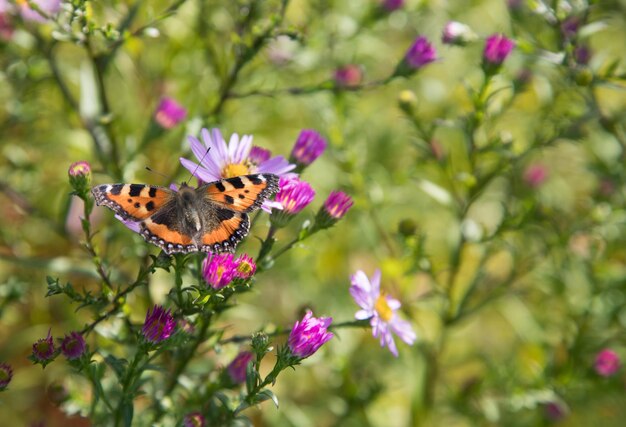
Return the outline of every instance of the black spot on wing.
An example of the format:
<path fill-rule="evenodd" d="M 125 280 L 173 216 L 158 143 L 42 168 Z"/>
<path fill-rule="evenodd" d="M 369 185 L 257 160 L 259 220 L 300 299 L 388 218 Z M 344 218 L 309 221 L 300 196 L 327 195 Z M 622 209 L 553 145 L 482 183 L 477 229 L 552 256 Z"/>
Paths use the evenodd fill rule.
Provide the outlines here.
<path fill-rule="evenodd" d="M 241 194 L 238 195 L 239 199 L 245 199 L 245 195 Z"/>
<path fill-rule="evenodd" d="M 261 179 L 259 175 L 248 175 L 248 178 L 253 184 L 258 185 L 263 183 L 264 181 L 265 180 Z"/>
<path fill-rule="evenodd" d="M 155 187 L 151 187 L 149 191 L 149 197 L 153 198 L 156 197 L 157 192 L 157 188 Z M 151 210 L 153 209 L 148 209 Z"/>
<path fill-rule="evenodd" d="M 145 188 L 145 185 L 139 184 L 131 184 L 130 187 L 129 195 L 132 197 L 136 197 L 139 196 L 143 188 Z"/>
<path fill-rule="evenodd" d="M 217 189 L 221 192 L 224 192 L 226 189 L 222 182 L 218 182 L 215 184 Z"/>
<path fill-rule="evenodd" d="M 153 201 L 149 201 L 146 205 L 145 207 L 147 211 L 151 211 L 155 209 L 154 203 Z M 152 192 L 152 189 L 151 190 Z"/>
<path fill-rule="evenodd" d="M 116 184 L 112 185 L 110 192 L 113 195 L 117 195 L 121 194 L 121 192 L 125 184 Z"/>
<path fill-rule="evenodd" d="M 134 205 L 135 208 L 140 208 L 141 206 L 142 205 L 138 202 L 137 201 Z"/>
<path fill-rule="evenodd" d="M 233 197 L 229 195 L 225 195 L 224 197 L 226 202 L 229 204 L 233 204 L 234 203 L 234 199 Z"/>
<path fill-rule="evenodd" d="M 244 188 L 245 186 L 242 180 L 238 177 L 234 177 L 234 178 L 227 179 L 227 183 L 228 182 L 238 189 Z"/>
<path fill-rule="evenodd" d="M 225 221 L 230 219 L 234 217 L 235 216 L 235 212 L 229 209 L 219 208 L 218 207 L 216 214 L 219 220 L 221 221 Z"/>

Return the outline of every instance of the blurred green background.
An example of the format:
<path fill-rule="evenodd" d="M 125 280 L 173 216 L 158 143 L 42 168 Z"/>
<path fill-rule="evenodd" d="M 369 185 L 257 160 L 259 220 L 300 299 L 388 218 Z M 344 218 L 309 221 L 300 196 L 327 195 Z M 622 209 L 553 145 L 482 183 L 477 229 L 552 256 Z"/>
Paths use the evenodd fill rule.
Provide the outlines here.
<path fill-rule="evenodd" d="M 372 338 L 370 330 L 337 330 L 337 338 L 298 369 L 282 374 L 274 389 L 281 406 L 278 410 L 267 402 L 248 414 L 257 426 L 550 425 L 545 404 L 556 401 L 565 414 L 558 422 L 566 426 L 622 425 L 625 417 L 624 373 L 601 379 L 593 370 L 594 355 L 606 346 L 624 356 L 625 290 L 624 167 L 626 1 L 528 1 L 515 8 L 500 0 L 407 1 L 402 8 L 385 14 L 374 1 L 300 1 L 289 2 L 284 22 L 242 68 L 229 96 L 218 109 L 220 91 L 240 49 L 265 27 L 279 8 L 279 2 L 184 1 L 174 14 L 150 26 L 158 30 L 122 41 L 104 76 L 110 111 L 95 121 L 116 139 L 121 176 L 116 177 L 101 163 L 88 130 L 98 84 L 86 46 L 63 40 L 53 43 L 57 24 L 15 21 L 12 38 L 2 42 L 0 85 L 0 210 L 0 361 L 10 362 L 16 372 L 8 390 L 0 394 L 0 407 L 5 425 L 89 425 L 87 421 L 67 416 L 55 405 L 55 385 L 63 384 L 77 402 L 84 401 L 87 385 L 60 360 L 43 370 L 27 361 L 33 343 L 51 328 L 55 337 L 81 327 L 93 318 L 63 298 L 45 298 L 47 274 L 92 290 L 99 282 L 72 209 L 66 168 L 75 160 L 91 161 L 94 185 L 117 181 L 169 185 L 169 180 L 145 170 L 145 165 L 177 181 L 188 180 L 177 159 L 190 154 L 185 135 L 197 135 L 202 127 L 219 127 L 224 134 L 253 134 L 255 144 L 287 157 L 301 129 L 313 128 L 328 138 L 329 150 L 302 174 L 318 193 L 312 205 L 277 237 L 286 243 L 304 220 L 312 217 L 330 191 L 340 188 L 353 196 L 356 205 L 335 228 L 314 236 L 282 257 L 220 322 L 235 334 L 247 334 L 265 325 L 290 325 L 305 305 L 340 322 L 352 319 L 357 307 L 349 295 L 350 275 L 360 268 L 369 275 L 381 268 L 384 289 L 400 300 L 420 339 L 413 348 L 398 342 L 401 357 L 395 359 Z M 441 30 L 449 19 L 466 23 L 482 38 L 499 31 L 515 39 L 518 45 L 493 83 L 487 118 L 473 134 L 481 149 L 472 160 L 465 150 L 466 129 L 460 124 L 473 108 L 467 88 L 478 88 L 483 80 L 481 68 L 482 41 L 461 48 L 441 45 Z M 94 219 L 98 249 L 119 280 L 135 276 L 141 256 L 158 252 L 100 208 Z M 417 35 L 426 35 L 437 47 L 439 60 L 412 77 L 353 91 L 324 90 L 338 66 L 360 64 L 366 82 L 387 78 Z M 89 2 L 94 27 L 116 26 L 136 7 L 131 31 L 155 20 L 170 2 Z M 561 52 L 559 22 L 570 14 L 582 15 L 587 25 L 579 37 L 594 52 L 587 67 L 571 67 L 550 57 Z M 136 151 L 161 96 L 172 96 L 189 110 L 188 120 Z M 219 352 L 205 352 L 191 369 L 228 364 L 238 349 L 226 346 Z M 161 272 L 152 277 L 149 293 L 153 301 L 162 301 L 173 284 L 171 276 Z M 144 292 L 135 292 L 124 309 L 134 322 L 141 322 L 149 303 Z M 548 177 L 538 188 L 528 185 L 523 174 L 532 163 L 547 167 Z M 398 107 L 398 96 L 408 89 L 416 96 L 413 119 Z M 240 252 L 258 253 L 263 224 L 240 247 Z M 107 347 L 106 335 L 116 333 L 110 324 L 89 339 L 90 345 Z M 101 32 L 92 37 L 92 52 L 106 52 L 112 44 Z M 436 125 L 432 141 L 422 141 L 414 122 Z M 73 109 L 59 89 L 54 73 L 59 73 L 79 108 Z M 439 159 L 424 152 L 433 140 L 445 154 Z M 556 21 L 551 22 L 539 8 L 557 5 Z M 309 94 L 291 95 L 282 88 L 316 87 Z M 449 321 L 460 300 L 468 315 Z M 442 204 L 433 185 L 451 197 Z M 479 192 L 472 185 L 493 173 Z M 65 403 L 63 409 L 71 413 L 80 407 Z M 520 72 L 531 76 L 521 83 Z"/>

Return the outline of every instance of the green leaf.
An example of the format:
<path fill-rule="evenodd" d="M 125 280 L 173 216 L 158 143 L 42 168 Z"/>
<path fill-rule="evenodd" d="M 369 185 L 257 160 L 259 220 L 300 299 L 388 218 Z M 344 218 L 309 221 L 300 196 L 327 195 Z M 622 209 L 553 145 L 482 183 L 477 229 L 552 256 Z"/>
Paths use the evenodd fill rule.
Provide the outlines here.
<path fill-rule="evenodd" d="M 122 380 L 129 362 L 125 359 L 119 359 L 112 355 L 107 355 L 105 358 L 105 362 L 112 368 L 116 375 L 119 380 Z"/>
<path fill-rule="evenodd" d="M 276 396 L 271 390 L 265 389 L 258 393 L 255 400 L 257 404 L 267 400 L 272 400 L 276 407 L 277 409 L 279 406 L 278 400 Z"/>

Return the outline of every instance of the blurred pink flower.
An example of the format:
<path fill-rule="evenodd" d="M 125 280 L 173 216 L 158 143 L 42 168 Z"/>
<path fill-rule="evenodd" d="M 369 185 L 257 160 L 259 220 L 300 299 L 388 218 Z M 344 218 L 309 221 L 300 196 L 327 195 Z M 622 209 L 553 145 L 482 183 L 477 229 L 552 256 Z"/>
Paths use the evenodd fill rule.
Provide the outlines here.
<path fill-rule="evenodd" d="M 605 377 L 609 377 L 615 374 L 619 370 L 621 366 L 621 362 L 619 357 L 617 353 L 612 350 L 608 349 L 603 349 L 597 354 L 594 365 L 595 371 L 601 376 Z"/>
<path fill-rule="evenodd" d="M 9 384 L 10 383 L 13 376 L 13 370 L 11 366 L 8 364 L 3 362 L 1 363 L 0 364 L 0 391 L 5 390 L 6 388 Z"/>
<path fill-rule="evenodd" d="M 426 37 L 420 35 L 414 42 L 405 55 L 405 63 L 411 68 L 415 70 L 419 69 L 428 64 L 436 60 L 436 50 Z"/>
<path fill-rule="evenodd" d="M 315 196 L 315 192 L 308 182 L 300 180 L 298 177 L 288 178 L 281 177 L 279 185 L 280 189 L 275 198 L 275 200 L 283 206 L 283 211 L 285 214 L 294 215 L 298 213 L 311 203 Z"/>
<path fill-rule="evenodd" d="M 14 2 L 18 5 L 19 12 L 24 20 L 37 22 L 45 22 L 49 19 L 30 7 L 27 1 L 22 0 Z M 31 0 L 34 4 L 38 6 L 41 11 L 50 18 L 53 18 L 59 11 L 61 7 L 61 0 Z"/>
<path fill-rule="evenodd" d="M 334 78 L 335 84 L 339 87 L 349 88 L 358 86 L 361 82 L 363 77 L 363 72 L 361 67 L 357 65 L 353 64 L 347 64 L 336 69 L 334 74 Z"/>
<path fill-rule="evenodd" d="M 401 8 L 404 6 L 404 0 L 382 0 L 381 5 L 382 8 L 386 11 L 391 12 Z"/>
<path fill-rule="evenodd" d="M 338 220 L 342 218 L 352 206 L 354 202 L 351 197 L 347 194 L 343 192 L 339 191 L 334 191 L 330 193 L 323 206 L 324 211 L 334 220 Z"/>
<path fill-rule="evenodd" d="M 442 32 L 442 41 L 444 44 L 457 45 L 464 45 L 472 40 L 476 39 L 476 35 L 469 26 L 460 22 L 454 21 L 450 21 L 446 23 Z"/>
<path fill-rule="evenodd" d="M 320 347 L 334 336 L 333 333 L 326 331 L 332 322 L 332 318 L 315 318 L 310 310 L 307 312 L 303 319 L 295 323 L 291 331 L 288 341 L 288 346 L 292 354 L 303 359 L 308 357 L 315 353 Z"/>
<path fill-rule="evenodd" d="M 292 149 L 290 161 L 305 166 L 309 165 L 319 157 L 325 150 L 327 146 L 327 142 L 317 131 L 310 129 L 302 129 Z"/>
<path fill-rule="evenodd" d="M 154 119 L 158 125 L 165 129 L 171 129 L 184 120 L 187 114 L 187 110 L 172 98 L 164 97 L 160 102 L 154 114 Z"/>
<path fill-rule="evenodd" d="M 483 56 L 486 63 L 492 65 L 500 65 L 509 55 L 515 46 L 515 42 L 500 34 L 495 34 L 488 37 L 486 41 Z"/>
<path fill-rule="evenodd" d="M 407 344 L 412 345 L 415 341 L 417 337 L 410 324 L 404 320 L 400 319 L 396 312 L 401 306 L 399 301 L 390 297 L 380 290 L 380 285 L 381 275 L 380 270 L 376 270 L 374 274 L 370 280 L 363 271 L 359 270 L 351 277 L 352 286 L 350 288 L 350 292 L 354 300 L 362 308 L 355 314 L 355 318 L 362 320 L 366 319 L 370 319 L 370 323 L 374 337 L 380 340 L 381 347 L 387 346 L 392 354 L 397 357 L 398 353 L 393 337 L 394 333 Z"/>
<path fill-rule="evenodd" d="M 61 342 L 61 351 L 65 357 L 69 360 L 73 360 L 78 358 L 83 355 L 86 350 L 86 344 L 84 339 L 79 332 L 71 332 L 70 334 L 65 336 Z"/>
<path fill-rule="evenodd" d="M 547 168 L 543 165 L 539 164 L 532 164 L 528 166 L 524 172 L 523 178 L 525 183 L 532 188 L 537 188 L 543 184 L 548 177 L 549 173 Z"/>
<path fill-rule="evenodd" d="M 247 367 L 250 363 L 254 357 L 254 353 L 247 351 L 242 351 L 235 357 L 227 367 L 227 371 L 234 383 L 239 384 L 243 383 L 246 379 L 246 375 Z"/>
<path fill-rule="evenodd" d="M 183 419 L 183 427 L 206 427 L 206 421 L 203 415 L 199 412 L 194 412 L 185 415 Z"/>

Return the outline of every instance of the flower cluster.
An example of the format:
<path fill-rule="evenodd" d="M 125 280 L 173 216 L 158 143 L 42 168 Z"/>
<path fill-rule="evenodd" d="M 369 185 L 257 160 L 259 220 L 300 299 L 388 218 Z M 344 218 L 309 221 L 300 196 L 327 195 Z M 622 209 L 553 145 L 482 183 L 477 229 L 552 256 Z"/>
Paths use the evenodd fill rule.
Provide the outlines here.
<path fill-rule="evenodd" d="M 236 278 L 247 279 L 253 276 L 256 271 L 256 265 L 253 259 L 248 254 L 243 254 L 236 258 L 230 253 L 222 254 L 210 254 L 204 259 L 202 267 L 202 273 L 205 280 L 213 289 L 219 290 L 230 284 Z"/>

